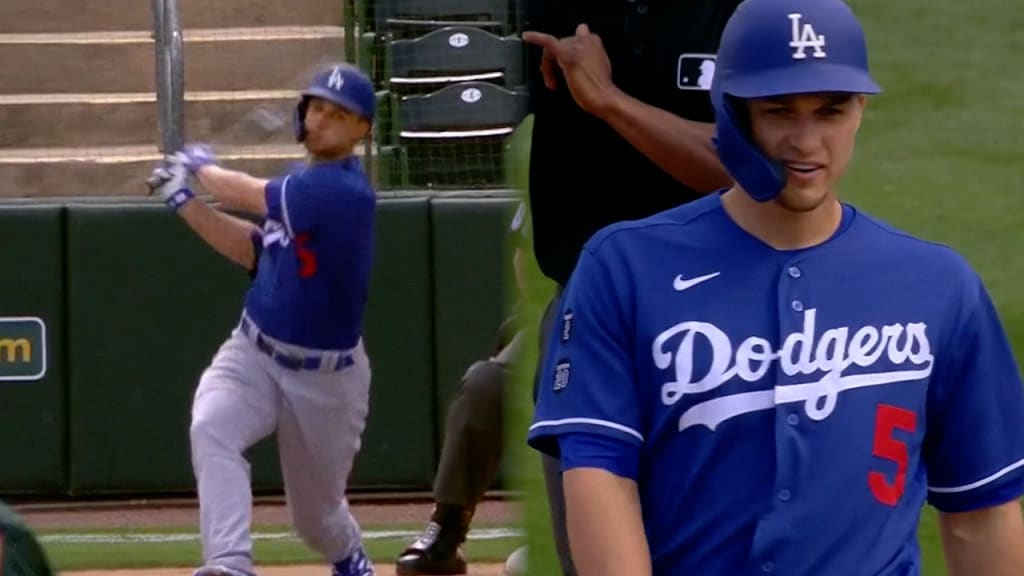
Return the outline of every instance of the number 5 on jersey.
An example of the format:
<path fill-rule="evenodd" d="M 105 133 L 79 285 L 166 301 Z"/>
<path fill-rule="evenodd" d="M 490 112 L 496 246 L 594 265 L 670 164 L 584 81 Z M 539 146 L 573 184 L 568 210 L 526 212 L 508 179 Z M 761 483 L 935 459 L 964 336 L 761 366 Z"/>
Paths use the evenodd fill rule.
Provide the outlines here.
<path fill-rule="evenodd" d="M 868 483 L 872 493 L 879 502 L 891 506 L 895 506 L 904 492 L 909 459 L 909 453 L 906 443 L 895 438 L 893 433 L 898 429 L 909 433 L 915 431 L 917 426 L 916 412 L 890 405 L 881 404 L 877 406 L 873 447 L 873 455 L 896 463 L 897 470 L 894 478 L 891 482 L 883 472 L 873 471 L 868 474 Z"/>
<path fill-rule="evenodd" d="M 316 254 L 309 248 L 308 243 L 311 237 L 309 233 L 299 233 L 295 239 L 295 248 L 299 263 L 298 275 L 302 278 L 310 278 L 316 273 L 317 267 L 317 263 Z"/>

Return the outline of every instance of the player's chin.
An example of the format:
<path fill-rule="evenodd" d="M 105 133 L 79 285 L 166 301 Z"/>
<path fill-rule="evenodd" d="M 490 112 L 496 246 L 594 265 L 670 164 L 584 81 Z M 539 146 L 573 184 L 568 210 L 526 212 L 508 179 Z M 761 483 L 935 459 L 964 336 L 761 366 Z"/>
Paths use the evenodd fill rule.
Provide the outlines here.
<path fill-rule="evenodd" d="M 345 155 L 347 149 L 343 144 L 336 142 L 330 142 L 322 140 L 313 140 L 305 142 L 305 146 L 308 153 L 314 157 L 331 158 L 339 157 Z"/>
<path fill-rule="evenodd" d="M 777 203 L 781 205 L 788 210 L 796 212 L 810 212 L 816 209 L 829 199 L 830 196 L 828 183 L 822 182 L 821 184 L 811 185 L 800 185 L 788 184 L 781 194 L 777 198 Z"/>

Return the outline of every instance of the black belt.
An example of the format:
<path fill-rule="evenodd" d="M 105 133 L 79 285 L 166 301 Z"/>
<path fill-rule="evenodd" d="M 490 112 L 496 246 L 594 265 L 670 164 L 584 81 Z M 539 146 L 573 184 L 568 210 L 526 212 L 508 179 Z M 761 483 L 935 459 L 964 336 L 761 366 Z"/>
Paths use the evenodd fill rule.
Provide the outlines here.
<path fill-rule="evenodd" d="M 258 349 L 284 368 L 297 371 L 301 370 L 316 371 L 338 371 L 354 365 L 354 356 L 350 353 L 332 353 L 301 356 L 282 351 L 271 342 L 265 338 L 249 319 L 243 316 L 240 323 L 240 329 L 255 345 Z M 334 357 L 338 358 L 334 362 Z"/>

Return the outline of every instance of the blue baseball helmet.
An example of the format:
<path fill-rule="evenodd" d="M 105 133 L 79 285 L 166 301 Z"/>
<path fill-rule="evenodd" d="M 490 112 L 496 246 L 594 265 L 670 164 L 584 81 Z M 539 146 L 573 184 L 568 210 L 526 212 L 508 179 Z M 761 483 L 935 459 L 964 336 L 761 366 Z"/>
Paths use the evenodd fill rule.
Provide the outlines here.
<path fill-rule="evenodd" d="M 360 116 L 372 124 L 376 114 L 376 96 L 372 82 L 364 72 L 354 65 L 347 63 L 339 63 L 327 66 L 316 74 L 307 88 L 301 92 L 300 99 L 295 111 L 295 128 L 297 141 L 302 142 L 305 138 L 306 132 L 304 122 L 310 98 L 319 97 L 338 105 Z"/>
<path fill-rule="evenodd" d="M 711 89 L 711 99 L 716 119 L 716 132 L 713 141 L 722 163 L 736 181 L 755 199 L 763 202 L 775 198 L 786 185 L 786 173 L 784 167 L 757 149 L 750 137 L 745 106 L 738 99 L 762 98 L 792 94 L 829 92 L 840 93 L 875 94 L 882 91 L 869 72 L 866 41 L 862 27 L 848 5 L 841 0 L 743 0 L 723 29 L 718 52 L 716 70 Z"/>

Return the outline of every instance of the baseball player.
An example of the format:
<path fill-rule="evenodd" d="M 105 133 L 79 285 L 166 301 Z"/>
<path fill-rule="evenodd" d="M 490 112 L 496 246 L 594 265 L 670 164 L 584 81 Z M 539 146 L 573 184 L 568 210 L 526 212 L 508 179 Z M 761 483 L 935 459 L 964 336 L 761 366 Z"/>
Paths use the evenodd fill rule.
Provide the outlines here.
<path fill-rule="evenodd" d="M 331 563 L 334 576 L 373 576 L 374 570 L 361 545 L 360 530 L 347 505 L 346 486 L 366 422 L 371 371 L 361 336 L 373 256 L 376 195 L 352 149 L 369 132 L 375 113 L 375 94 L 369 79 L 354 66 L 339 63 L 318 73 L 302 95 L 296 109 L 296 136 L 308 152 L 308 163 L 300 170 L 267 181 L 219 166 L 207 145 L 191 145 L 156 170 L 150 183 L 183 220 L 217 251 L 251 271 L 253 278 L 239 323 L 203 373 L 195 394 L 190 432 L 193 466 L 198 488 L 204 565 L 194 576 L 241 576 L 254 574 L 250 530 L 252 500 L 249 465 L 243 452 L 276 430 L 288 506 L 296 532 L 306 544 Z M 185 178 L 190 174 L 226 208 L 259 218 L 261 226 L 225 214 L 194 198 Z"/>
<path fill-rule="evenodd" d="M 642 218 L 706 195 L 732 182 L 711 144 L 714 116 L 707 86 L 713 75 L 720 34 L 740 0 L 703 0 L 665 1 L 523 0 L 529 77 L 530 109 L 533 116 L 528 183 L 535 259 L 543 275 L 556 284 L 541 318 L 535 367 L 538 374 L 557 304 L 586 240 L 601 228 L 614 222 Z M 560 559 L 561 576 L 577 576 L 569 553 L 559 461 L 543 455 L 541 461 L 555 550 Z M 604 194 L 605 190 L 629 192 Z"/>
<path fill-rule="evenodd" d="M 536 449 L 561 457 L 572 557 L 581 574 L 677 575 L 906 576 L 921 574 L 917 530 L 923 504 L 937 508 L 949 575 L 1011 576 L 1024 573 L 1024 527 L 1019 500 L 1024 492 L 1024 390 L 1013 354 L 984 283 L 953 249 L 910 236 L 838 200 L 836 187 L 850 160 L 868 94 L 881 92 L 868 70 L 865 36 L 857 19 L 842 0 L 744 0 L 723 30 L 712 94 L 717 126 L 714 142 L 735 183 L 723 191 L 647 218 L 609 225 L 590 238 L 567 285 L 544 368 L 544 382 L 527 442 Z"/>

